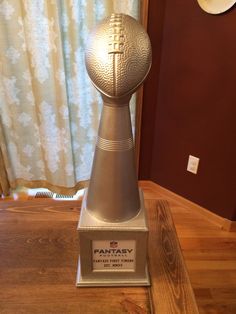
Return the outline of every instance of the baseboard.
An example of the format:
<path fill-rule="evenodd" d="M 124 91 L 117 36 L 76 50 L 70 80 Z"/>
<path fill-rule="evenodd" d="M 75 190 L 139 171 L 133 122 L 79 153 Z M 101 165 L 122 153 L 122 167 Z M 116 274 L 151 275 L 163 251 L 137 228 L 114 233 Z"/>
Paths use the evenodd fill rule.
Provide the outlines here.
<path fill-rule="evenodd" d="M 158 193 L 164 194 L 167 199 L 173 199 L 180 204 L 189 208 L 190 208 L 195 211 L 202 215 L 211 222 L 217 225 L 222 229 L 226 231 L 230 231 L 231 232 L 236 231 L 236 221 L 232 221 L 223 217 L 220 216 L 201 206 L 177 194 L 157 184 L 152 181 L 140 181 L 141 187 L 143 184 L 147 186 Z"/>
<path fill-rule="evenodd" d="M 225 223 L 223 227 L 222 225 L 222 229 L 230 232 L 236 232 L 236 221 L 232 221 L 227 219 L 225 219 Z"/>

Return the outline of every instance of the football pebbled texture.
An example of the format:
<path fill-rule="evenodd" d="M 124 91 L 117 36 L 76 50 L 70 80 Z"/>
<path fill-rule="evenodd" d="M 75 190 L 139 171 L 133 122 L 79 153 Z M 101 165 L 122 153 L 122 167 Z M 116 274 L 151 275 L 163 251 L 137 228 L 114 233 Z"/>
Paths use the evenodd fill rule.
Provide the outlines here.
<path fill-rule="evenodd" d="M 146 77 L 151 66 L 151 46 L 149 38 L 144 28 L 133 18 L 124 14 L 117 14 L 113 13 L 111 16 L 105 19 L 99 24 L 95 28 L 90 35 L 87 43 L 85 55 L 85 60 L 87 71 L 95 87 L 103 94 L 111 98 L 119 98 L 133 93 L 142 83 Z"/>

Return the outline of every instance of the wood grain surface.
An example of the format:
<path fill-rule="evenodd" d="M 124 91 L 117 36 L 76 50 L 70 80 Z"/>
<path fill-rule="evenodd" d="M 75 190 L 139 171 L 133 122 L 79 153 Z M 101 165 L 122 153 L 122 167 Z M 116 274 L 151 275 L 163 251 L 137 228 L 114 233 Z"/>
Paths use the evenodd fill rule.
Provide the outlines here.
<path fill-rule="evenodd" d="M 53 313 L 57 314 L 80 313 L 151 313 L 147 288 L 142 287 L 110 288 L 76 288 L 75 284 L 79 249 L 77 235 L 77 227 L 80 206 L 76 207 L 76 201 L 68 204 L 51 200 L 37 200 L 31 201 L 0 202 L 0 284 L 1 288 L 0 303 L 0 313 L 27 313 L 31 314 L 38 313 L 42 314 Z"/>
<path fill-rule="evenodd" d="M 185 265 L 171 216 L 168 202 L 163 200 L 150 200 L 146 202 L 146 207 L 148 208 L 149 222 L 150 227 L 149 234 L 150 239 L 149 244 L 149 258 L 150 270 L 152 281 L 151 291 L 152 295 L 153 305 L 155 313 L 169 313 L 194 314 L 199 312 L 195 300 L 195 298 Z"/>
<path fill-rule="evenodd" d="M 72 201 L 57 201 L 40 199 L 27 201 L 0 201 L 0 313 L 64 313 L 189 313 L 193 313 L 197 311 L 191 286 L 188 278 L 188 272 L 199 310 L 203 314 L 236 314 L 236 234 L 224 231 L 199 215 L 166 191 L 161 190 L 147 182 L 142 184 L 148 210 L 150 228 L 149 259 L 152 282 L 152 288 L 133 287 L 119 288 L 75 288 L 75 282 L 79 249 L 76 229 L 79 216 L 80 202 Z M 183 259 L 175 232 L 176 228 L 185 263 Z M 175 227 L 174 226 L 169 211 L 171 211 Z M 164 200 L 168 200 L 168 205 Z"/>
<path fill-rule="evenodd" d="M 186 200 L 152 182 L 145 181 L 141 183 L 146 199 L 151 201 L 161 199 L 168 200 L 181 248 L 184 258 L 199 310 L 201 314 L 236 314 L 236 272 L 235 268 L 236 262 L 236 251 L 235 247 L 236 241 L 236 232 L 228 232 L 222 229 L 215 221 L 212 224 L 207 217 L 203 215 L 201 210 L 198 214 L 195 206 Z"/>

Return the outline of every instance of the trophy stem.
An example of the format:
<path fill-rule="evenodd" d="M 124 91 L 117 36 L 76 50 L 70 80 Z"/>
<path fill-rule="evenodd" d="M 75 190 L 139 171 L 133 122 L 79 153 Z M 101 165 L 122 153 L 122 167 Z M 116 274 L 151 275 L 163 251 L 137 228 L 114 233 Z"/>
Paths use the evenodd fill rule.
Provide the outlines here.
<path fill-rule="evenodd" d="M 87 198 L 87 209 L 100 219 L 114 222 L 127 220 L 135 216 L 138 212 L 140 208 L 140 202 L 135 165 L 134 150 L 129 105 L 128 103 L 121 106 L 114 105 L 104 102 L 100 123 L 91 176 Z"/>

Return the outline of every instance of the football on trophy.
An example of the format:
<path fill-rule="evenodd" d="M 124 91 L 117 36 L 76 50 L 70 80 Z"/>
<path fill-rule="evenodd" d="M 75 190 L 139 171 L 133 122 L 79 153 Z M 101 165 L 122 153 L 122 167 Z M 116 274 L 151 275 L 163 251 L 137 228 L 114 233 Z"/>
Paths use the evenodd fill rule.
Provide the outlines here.
<path fill-rule="evenodd" d="M 146 77 L 151 66 L 151 46 L 149 38 L 144 28 L 133 18 L 127 15 L 114 13 L 108 18 L 102 21 L 94 30 L 89 37 L 85 55 L 85 59 L 87 71 L 94 85 L 102 94 L 113 99 L 123 97 L 132 94 L 142 83 Z"/>

